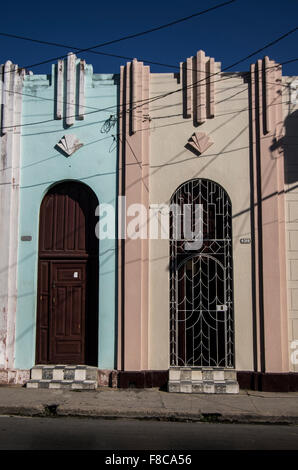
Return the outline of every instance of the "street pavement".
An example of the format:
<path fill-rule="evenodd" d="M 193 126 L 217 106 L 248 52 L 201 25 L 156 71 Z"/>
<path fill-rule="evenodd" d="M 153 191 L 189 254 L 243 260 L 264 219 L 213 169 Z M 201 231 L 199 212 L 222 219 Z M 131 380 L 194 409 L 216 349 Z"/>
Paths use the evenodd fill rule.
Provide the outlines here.
<path fill-rule="evenodd" d="M 146 450 L 146 460 L 152 459 L 162 451 L 171 450 L 180 450 L 174 454 L 186 456 L 191 454 L 194 459 L 193 451 L 227 450 L 252 451 L 264 450 L 269 451 L 281 451 L 298 450 L 298 426 L 251 424 L 242 424 L 166 422 L 120 419 L 115 420 L 83 418 L 44 418 L 12 417 L 0 416 L 0 450 L 23 450 L 80 451 L 91 450 L 110 451 L 105 453 L 105 458 L 120 455 L 116 452 Z M 99 460 L 95 458 L 96 465 L 99 466 Z M 135 455 L 134 451 L 125 455 Z M 211 460 L 214 464 L 214 453 Z M 17 455 L 13 455 L 14 462 Z M 32 461 L 37 457 L 33 456 Z"/>
<path fill-rule="evenodd" d="M 75 417 L 149 419 L 171 421 L 190 421 L 236 423 L 257 423 L 298 424 L 298 393 L 277 393 L 246 391 L 241 391 L 239 395 L 201 394 L 192 394 L 170 393 L 156 389 L 122 389 L 100 388 L 94 391 L 80 391 L 37 389 L 29 389 L 19 386 L 0 386 L 0 415 L 11 415 L 45 417 L 57 416 L 62 417 L 70 416 Z"/>

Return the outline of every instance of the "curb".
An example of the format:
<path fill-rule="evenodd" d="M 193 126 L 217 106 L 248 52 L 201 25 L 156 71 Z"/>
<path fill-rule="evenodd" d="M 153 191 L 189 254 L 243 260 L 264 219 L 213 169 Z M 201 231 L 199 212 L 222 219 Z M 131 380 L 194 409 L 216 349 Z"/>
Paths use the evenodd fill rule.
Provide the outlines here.
<path fill-rule="evenodd" d="M 241 413 L 237 414 L 221 413 L 199 413 L 199 414 L 170 411 L 164 411 L 158 412 L 154 411 L 132 410 L 120 410 L 118 411 L 106 409 L 74 409 L 68 408 L 58 405 L 39 405 L 34 407 L 14 406 L 0 406 L 0 415 L 31 417 L 50 417 L 54 418 L 65 417 L 90 418 L 97 419 L 128 419 L 185 422 L 222 423 L 231 424 L 263 424 L 298 425 L 298 416 L 279 416 L 256 414 Z"/>

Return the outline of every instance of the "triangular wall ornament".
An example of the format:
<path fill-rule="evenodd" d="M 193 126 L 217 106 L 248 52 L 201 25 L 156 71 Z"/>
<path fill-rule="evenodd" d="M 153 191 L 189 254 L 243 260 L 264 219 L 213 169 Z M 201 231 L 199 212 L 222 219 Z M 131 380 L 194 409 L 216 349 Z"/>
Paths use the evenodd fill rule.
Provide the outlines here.
<path fill-rule="evenodd" d="M 80 148 L 84 145 L 81 143 L 77 136 L 70 134 L 67 135 L 63 136 L 60 140 L 56 145 L 56 147 L 68 156 L 70 156 Z"/>
<path fill-rule="evenodd" d="M 213 143 L 210 138 L 206 133 L 202 132 L 195 132 L 189 139 L 187 144 L 186 145 L 187 149 L 188 148 L 197 154 L 200 155 L 208 149 Z"/>

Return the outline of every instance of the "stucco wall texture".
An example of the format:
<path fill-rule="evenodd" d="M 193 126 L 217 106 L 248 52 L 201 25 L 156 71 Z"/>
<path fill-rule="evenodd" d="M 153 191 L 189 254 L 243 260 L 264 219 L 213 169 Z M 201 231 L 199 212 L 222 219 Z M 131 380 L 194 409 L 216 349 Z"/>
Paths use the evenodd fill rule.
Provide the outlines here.
<path fill-rule="evenodd" d="M 55 65 L 51 75 L 28 75 L 25 79 L 23 89 L 23 103 L 21 149 L 20 209 L 18 255 L 18 294 L 16 326 L 15 368 L 30 369 L 35 363 L 37 270 L 38 260 L 39 210 L 43 197 L 52 185 L 65 180 L 79 181 L 89 186 L 95 193 L 100 203 L 109 203 L 115 207 L 116 199 L 116 179 L 117 149 L 113 141 L 117 131 L 117 123 L 108 130 L 102 126 L 116 110 L 117 100 L 117 86 L 112 75 L 93 74 L 92 66 L 87 66 L 85 76 L 85 112 L 84 120 L 74 119 L 74 123 L 70 128 L 65 121 L 65 116 L 60 120 L 54 120 L 56 102 Z M 116 263 L 115 240 L 106 239 L 100 241 L 99 256 L 99 329 L 98 367 L 112 370 L 115 366 L 115 269 Z M 65 134 L 75 134 L 84 145 L 69 157 L 63 155 L 55 146 Z M 32 241 L 22 241 L 21 236 L 32 236 Z M 67 96 L 65 92 L 60 99 L 67 102 Z"/>
<path fill-rule="evenodd" d="M 284 150 L 285 172 L 286 218 L 287 266 L 287 284 L 289 339 L 289 353 L 291 357 L 294 348 L 291 348 L 293 341 L 297 341 L 298 337 L 298 188 L 297 184 L 298 180 L 298 171 L 297 148 L 298 142 L 297 133 L 298 101 L 296 104 L 296 88 L 298 81 L 298 77 L 283 77 L 283 107 L 284 127 L 283 146 Z M 298 364 L 294 364 L 290 359 L 290 370 L 298 372 Z M 294 93 L 291 100 L 292 91 L 291 87 L 292 85 Z"/>
<path fill-rule="evenodd" d="M 151 123 L 150 154 L 150 204 L 168 204 L 173 193 L 180 184 L 193 178 L 206 178 L 221 184 L 231 198 L 233 222 L 234 301 L 235 335 L 235 367 L 239 370 L 253 370 L 253 358 L 251 270 L 251 244 L 240 244 L 240 238 L 251 238 L 250 213 L 250 184 L 248 87 L 241 75 L 226 74 L 224 79 L 215 82 L 215 103 L 216 109 L 215 118 L 207 120 L 196 129 L 193 125 L 193 119 L 182 119 L 182 92 L 172 94 L 151 105 L 150 111 Z M 150 240 L 150 280 L 149 365 L 151 369 L 165 369 L 169 366 L 169 242 L 165 240 Z M 180 89 L 181 85 L 174 74 L 151 74 L 150 90 L 152 97 Z M 184 147 L 194 131 L 206 132 L 214 143 L 203 155 L 196 155 Z"/>
<path fill-rule="evenodd" d="M 232 218 L 235 369 L 241 371 L 298 372 L 298 365 L 291 363 L 292 342 L 298 339 L 298 172 L 297 155 L 298 77 L 283 77 L 282 92 L 273 108 L 268 105 L 269 98 L 279 93 L 281 70 L 277 71 L 267 57 L 253 65 L 250 73 L 220 73 L 220 64 L 199 51 L 195 57 L 187 60 L 178 73 L 150 73 L 149 67 L 135 60 L 121 68 L 120 75 L 95 74 L 91 65 L 84 64 L 73 55 L 64 63 L 73 68 L 72 80 L 68 81 L 66 69 L 58 75 L 61 62 L 52 66 L 52 75 L 23 75 L 18 84 L 22 92 L 22 110 L 14 111 L 21 124 L 14 132 L 1 137 L 2 157 L 0 172 L 0 215 L 9 221 L 9 228 L 0 227 L 0 248 L 10 247 L 0 263 L 0 369 L 28 370 L 35 364 L 39 212 L 42 199 L 52 186 L 62 181 L 79 181 L 92 188 L 100 204 L 107 203 L 114 207 L 116 227 L 118 213 L 117 194 L 126 195 L 128 203 L 143 203 L 147 209 L 154 204 L 168 204 L 174 192 L 182 183 L 197 178 L 212 180 L 222 186 L 230 198 L 232 206 Z M 169 286 L 169 240 L 161 239 L 120 241 L 116 238 L 99 240 L 98 368 L 108 370 L 116 369 L 128 371 L 145 370 L 165 371 L 169 368 L 169 335 L 170 309 Z M 204 72 L 218 75 L 209 91 L 212 101 L 205 116 L 200 102 L 202 89 L 188 86 L 193 75 L 186 74 L 185 66 L 190 68 L 197 63 L 196 77 L 202 76 L 197 64 L 207 64 Z M 68 157 L 55 146 L 67 134 L 74 134 L 84 146 Z M 195 132 L 205 133 L 213 144 L 200 154 L 194 152 L 186 145 Z M 16 155 L 20 179 L 14 180 L 14 159 Z M 275 70 L 267 82 L 266 67 L 268 63 Z M 144 105 L 132 108 L 130 102 L 142 100 Z M 283 111 L 283 127 L 279 123 L 281 104 Z M 286 260 L 287 266 L 286 279 L 281 264 Z M 68 104 L 72 92 L 76 103 Z M 279 256 L 274 259 L 276 242 Z M 184 85 L 188 87 L 186 94 L 181 89 Z"/>

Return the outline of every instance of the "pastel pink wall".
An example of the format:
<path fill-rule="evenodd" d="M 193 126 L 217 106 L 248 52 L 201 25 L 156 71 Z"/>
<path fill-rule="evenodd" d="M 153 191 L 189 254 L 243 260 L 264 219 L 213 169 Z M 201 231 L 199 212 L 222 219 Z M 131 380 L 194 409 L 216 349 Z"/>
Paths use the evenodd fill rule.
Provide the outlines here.
<path fill-rule="evenodd" d="M 284 164 L 284 156 L 282 147 L 277 143 L 283 126 L 282 115 L 281 66 L 266 57 L 251 66 L 251 116 L 254 198 L 255 246 L 256 272 L 256 317 L 257 339 L 257 369 L 269 372 L 287 372 L 289 368 L 288 357 L 287 297 L 285 223 Z"/>
<path fill-rule="evenodd" d="M 148 114 L 149 110 L 149 68 L 135 59 L 120 69 L 120 108 L 119 112 L 120 122 L 120 131 L 119 195 L 126 195 L 126 204 L 128 208 L 131 204 L 142 203 L 147 209 L 149 202 L 149 180 L 148 176 L 149 164 L 149 133 L 148 126 L 143 126 L 143 122 Z M 118 331 L 123 333 L 119 335 L 118 352 L 118 368 L 125 370 L 140 370 L 148 368 L 148 254 L 149 247 L 148 239 L 127 239 L 119 242 L 119 318 Z M 147 220 L 143 218 L 142 222 L 147 228 Z"/>
<path fill-rule="evenodd" d="M 254 224 L 254 242 L 253 246 L 255 265 L 254 275 L 255 299 L 256 360 L 255 365 L 256 370 L 271 372 L 285 372 L 289 371 L 288 354 L 287 300 L 285 219 L 284 170 L 284 157 L 282 149 L 278 142 L 283 124 L 282 119 L 281 67 L 266 57 L 251 66 L 250 105 L 251 141 L 246 144 L 251 147 L 252 165 L 252 209 Z M 121 68 L 120 75 L 119 195 L 126 195 L 127 208 L 130 204 L 141 203 L 148 209 L 149 201 L 149 125 L 147 121 L 149 110 L 149 88 L 150 68 L 135 60 Z M 148 271 L 149 245 L 147 239 L 133 239 L 119 240 L 119 317 L 118 368 L 124 370 L 143 370 L 148 368 L 149 280 Z M 203 88 L 200 81 L 202 68 L 206 77 L 213 74 L 215 69 L 214 59 L 205 56 L 204 52 L 200 51 L 180 66 L 180 83 L 186 87 L 186 93 L 182 93 L 184 104 L 184 117 L 192 117 L 195 125 L 213 117 L 215 113 L 214 83 L 207 82 Z M 146 218 L 141 221 L 147 227 Z"/>

